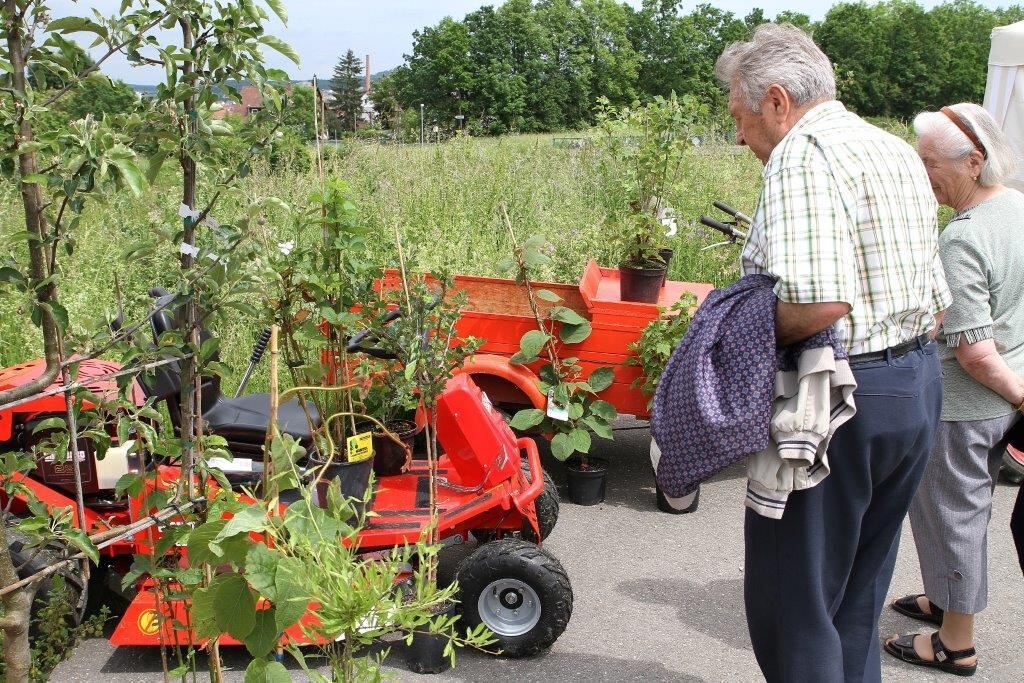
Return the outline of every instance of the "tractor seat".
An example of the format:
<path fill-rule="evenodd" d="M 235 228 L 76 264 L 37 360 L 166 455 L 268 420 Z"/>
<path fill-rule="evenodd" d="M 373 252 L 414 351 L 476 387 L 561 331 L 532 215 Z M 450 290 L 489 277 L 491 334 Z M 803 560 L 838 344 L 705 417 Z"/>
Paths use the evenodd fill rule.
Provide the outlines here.
<path fill-rule="evenodd" d="M 269 393 L 247 394 L 237 398 L 222 397 L 211 407 L 204 410 L 203 417 L 209 426 L 209 432 L 224 437 L 230 444 L 235 442 L 260 444 L 264 442 L 269 421 L 270 409 Z M 307 445 L 312 439 L 306 415 L 296 398 L 280 405 L 278 411 L 278 427 L 281 433 L 287 433 Z M 320 417 L 313 404 L 307 400 L 306 405 L 315 426 L 320 425 Z"/>

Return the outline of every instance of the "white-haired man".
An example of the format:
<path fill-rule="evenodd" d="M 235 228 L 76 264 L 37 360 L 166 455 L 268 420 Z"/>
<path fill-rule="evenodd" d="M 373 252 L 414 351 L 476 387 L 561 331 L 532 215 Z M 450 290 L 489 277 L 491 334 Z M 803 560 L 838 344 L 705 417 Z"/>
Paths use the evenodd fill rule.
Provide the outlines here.
<path fill-rule="evenodd" d="M 950 299 L 938 256 L 935 201 L 925 169 L 912 146 L 860 119 L 836 100 L 831 62 L 805 33 L 790 25 L 766 24 L 758 28 L 750 41 L 729 45 L 716 64 L 716 76 L 730 89 L 729 110 L 737 125 L 737 143 L 748 146 L 765 166 L 763 190 L 742 255 L 743 273 L 766 273 L 776 278 L 776 339 L 780 347 L 797 342 L 833 325 L 848 351 L 858 386 L 855 396 L 857 414 L 837 431 L 829 447 L 830 476 L 813 488 L 792 493 L 780 521 L 746 511 L 745 599 L 748 625 L 757 661 L 768 681 L 881 681 L 877 622 L 893 572 L 901 525 L 922 474 L 939 417 L 942 390 L 940 369 L 931 335 Z"/>

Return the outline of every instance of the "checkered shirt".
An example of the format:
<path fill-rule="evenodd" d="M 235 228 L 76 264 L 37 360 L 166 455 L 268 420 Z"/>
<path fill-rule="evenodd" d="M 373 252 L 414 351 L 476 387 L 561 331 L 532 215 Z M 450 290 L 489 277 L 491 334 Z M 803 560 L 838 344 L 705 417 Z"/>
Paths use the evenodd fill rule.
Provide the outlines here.
<path fill-rule="evenodd" d="M 847 302 L 852 311 L 837 323 L 839 339 L 851 354 L 880 351 L 910 340 L 934 328 L 936 314 L 952 302 L 938 253 L 937 206 L 924 166 L 912 146 L 864 121 L 833 100 L 808 111 L 771 153 L 763 173 L 764 183 L 748 239 L 740 256 L 743 274 L 766 273 L 778 279 L 774 291 L 780 300 L 793 303 Z"/>

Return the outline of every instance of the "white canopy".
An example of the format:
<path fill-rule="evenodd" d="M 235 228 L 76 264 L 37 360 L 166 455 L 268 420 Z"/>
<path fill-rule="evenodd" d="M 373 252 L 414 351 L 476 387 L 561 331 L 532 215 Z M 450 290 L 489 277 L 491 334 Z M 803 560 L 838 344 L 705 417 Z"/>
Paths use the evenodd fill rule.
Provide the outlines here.
<path fill-rule="evenodd" d="M 1020 164 L 1017 176 L 1007 184 L 1024 191 L 1024 21 L 1006 26 L 994 28 L 991 35 L 991 45 L 984 105 L 1009 138 L 1017 153 Z"/>

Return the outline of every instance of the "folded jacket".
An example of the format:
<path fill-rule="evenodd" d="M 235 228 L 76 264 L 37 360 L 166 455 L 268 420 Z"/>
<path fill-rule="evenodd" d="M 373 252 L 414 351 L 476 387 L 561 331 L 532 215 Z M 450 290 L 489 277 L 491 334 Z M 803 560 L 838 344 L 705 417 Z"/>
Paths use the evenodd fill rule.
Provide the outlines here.
<path fill-rule="evenodd" d="M 765 517 L 781 519 L 790 493 L 815 486 L 830 473 L 826 448 L 836 430 L 856 413 L 853 395 L 856 385 L 845 350 L 838 341 L 832 327 L 780 353 L 770 429 L 770 440 L 766 448 L 748 459 L 748 483 L 745 505 Z"/>
<path fill-rule="evenodd" d="M 774 279 L 765 275 L 748 275 L 726 288 L 713 291 L 697 311 L 684 337 L 672 354 L 660 380 L 652 409 L 651 432 L 663 453 L 657 467 L 657 482 L 667 496 L 680 497 L 693 493 L 699 483 L 735 463 L 767 448 L 778 364 L 775 341 L 775 308 Z"/>

